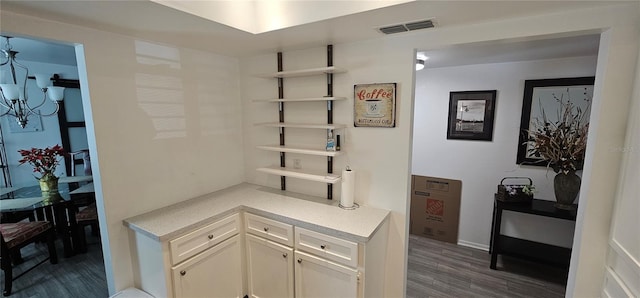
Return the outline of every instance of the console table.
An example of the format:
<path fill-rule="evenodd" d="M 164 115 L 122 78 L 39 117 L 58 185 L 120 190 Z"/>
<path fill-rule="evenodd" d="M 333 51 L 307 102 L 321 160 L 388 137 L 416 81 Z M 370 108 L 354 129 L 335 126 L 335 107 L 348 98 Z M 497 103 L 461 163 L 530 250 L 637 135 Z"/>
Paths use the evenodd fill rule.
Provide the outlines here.
<path fill-rule="evenodd" d="M 490 246 L 491 261 L 490 266 L 491 269 L 496 269 L 497 255 L 500 254 L 521 258 L 533 261 L 568 267 L 571 255 L 571 249 L 512 237 L 500 234 L 502 219 L 502 214 L 504 210 L 566 220 L 575 221 L 577 212 L 577 204 L 573 210 L 563 210 L 555 208 L 555 201 L 550 201 L 535 199 L 530 203 L 517 203 L 505 202 L 495 199 L 494 204 Z"/>

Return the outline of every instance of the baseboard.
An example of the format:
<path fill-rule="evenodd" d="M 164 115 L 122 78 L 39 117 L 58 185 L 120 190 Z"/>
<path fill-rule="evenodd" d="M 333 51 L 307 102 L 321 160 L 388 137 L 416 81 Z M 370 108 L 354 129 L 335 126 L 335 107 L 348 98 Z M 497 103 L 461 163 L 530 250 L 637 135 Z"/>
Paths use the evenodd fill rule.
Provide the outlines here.
<path fill-rule="evenodd" d="M 457 244 L 461 246 L 463 246 L 477 249 L 489 252 L 489 246 L 487 245 L 470 242 L 462 240 L 458 240 Z"/>

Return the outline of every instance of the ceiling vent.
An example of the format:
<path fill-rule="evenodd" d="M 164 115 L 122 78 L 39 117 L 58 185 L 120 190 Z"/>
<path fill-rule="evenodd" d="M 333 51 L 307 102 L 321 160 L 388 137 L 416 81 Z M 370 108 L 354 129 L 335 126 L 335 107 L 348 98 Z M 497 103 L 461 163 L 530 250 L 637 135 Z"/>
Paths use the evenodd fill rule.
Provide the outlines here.
<path fill-rule="evenodd" d="M 388 26 L 379 28 L 379 31 L 385 34 L 392 34 L 410 31 L 424 29 L 431 28 L 435 27 L 432 20 L 424 20 L 402 24 Z"/>
<path fill-rule="evenodd" d="M 405 24 L 405 25 L 410 31 L 423 29 L 432 28 L 434 27 L 432 20 L 424 20 L 422 21 L 414 22 Z"/>
<path fill-rule="evenodd" d="M 380 32 L 381 32 L 385 34 L 392 34 L 396 33 L 405 32 L 409 30 L 403 25 L 393 25 L 395 26 L 391 26 L 379 28 Z"/>

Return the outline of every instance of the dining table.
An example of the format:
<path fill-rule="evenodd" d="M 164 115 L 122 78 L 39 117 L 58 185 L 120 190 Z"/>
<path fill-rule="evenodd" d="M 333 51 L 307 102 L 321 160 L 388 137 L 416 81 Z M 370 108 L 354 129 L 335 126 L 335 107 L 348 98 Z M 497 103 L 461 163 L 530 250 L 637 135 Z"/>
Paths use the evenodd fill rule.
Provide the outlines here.
<path fill-rule="evenodd" d="M 58 181 L 58 192 L 53 194 L 41 191 L 39 185 L 0 188 L 0 211 L 1 215 L 0 222 L 15 222 L 26 219 L 33 220 L 44 220 L 52 222 L 57 235 L 62 241 L 64 252 L 64 257 L 70 257 L 75 254 L 74 243 L 77 237 L 72 237 L 77 224 L 75 216 L 79 206 L 90 204 L 95 198 L 95 193 L 93 187 L 93 176 L 78 176 L 60 177 Z"/>

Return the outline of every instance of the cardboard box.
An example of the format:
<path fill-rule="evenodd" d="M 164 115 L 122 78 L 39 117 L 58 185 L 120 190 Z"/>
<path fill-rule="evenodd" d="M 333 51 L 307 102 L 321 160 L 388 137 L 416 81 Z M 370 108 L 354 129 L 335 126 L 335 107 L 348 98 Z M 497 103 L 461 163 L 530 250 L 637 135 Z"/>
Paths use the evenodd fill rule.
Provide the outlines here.
<path fill-rule="evenodd" d="M 432 177 L 412 175 L 412 181 L 410 219 L 410 233 L 446 242 L 457 243 L 458 237 L 459 217 L 462 181 L 458 180 L 454 180 Z"/>

